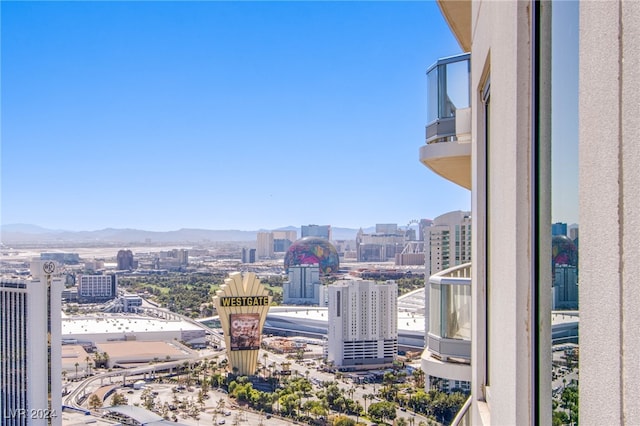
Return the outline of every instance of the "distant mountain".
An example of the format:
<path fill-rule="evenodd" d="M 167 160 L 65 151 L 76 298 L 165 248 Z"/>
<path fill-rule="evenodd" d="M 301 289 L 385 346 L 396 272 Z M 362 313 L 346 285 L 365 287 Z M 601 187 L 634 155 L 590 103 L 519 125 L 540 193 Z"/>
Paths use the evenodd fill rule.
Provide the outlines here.
<path fill-rule="evenodd" d="M 9 224 L 0 226 L 0 242 L 6 245 L 17 244 L 30 244 L 73 243 L 90 244 L 113 243 L 184 243 L 201 244 L 211 242 L 255 242 L 258 231 L 222 230 L 191 229 L 185 228 L 174 231 L 159 232 L 134 229 L 119 229 L 109 228 L 92 231 L 76 231 L 52 230 L 33 225 L 23 224 Z M 355 239 L 358 229 L 332 227 L 332 235 L 334 240 L 351 240 Z M 300 228 L 288 226 L 277 230 L 296 230 L 299 239 L 300 235 Z M 364 232 L 372 232 L 370 228 L 365 228 Z"/>
<path fill-rule="evenodd" d="M 0 229 L 1 229 L 2 233 L 7 232 L 11 232 L 31 234 L 56 233 L 54 232 L 65 232 L 63 231 L 57 231 L 44 228 L 39 226 L 28 224 L 10 224 L 6 225 L 2 225 Z"/>

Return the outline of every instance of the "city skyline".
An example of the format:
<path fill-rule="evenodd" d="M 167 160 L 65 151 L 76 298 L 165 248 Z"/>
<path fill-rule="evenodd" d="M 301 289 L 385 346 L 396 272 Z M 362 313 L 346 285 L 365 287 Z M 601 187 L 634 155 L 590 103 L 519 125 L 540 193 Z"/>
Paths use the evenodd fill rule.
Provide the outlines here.
<path fill-rule="evenodd" d="M 351 228 L 434 217 L 451 210 L 470 210 L 470 192 L 430 173 L 417 159 L 426 123 L 426 69 L 438 58 L 462 51 L 448 29 L 435 2 L 225 2 L 41 3 L 2 3 L 2 199 L 1 224 L 28 223 L 46 228 L 76 231 L 110 228 L 133 228 L 159 232 L 185 228 L 218 229 L 270 229 L 316 223 Z"/>

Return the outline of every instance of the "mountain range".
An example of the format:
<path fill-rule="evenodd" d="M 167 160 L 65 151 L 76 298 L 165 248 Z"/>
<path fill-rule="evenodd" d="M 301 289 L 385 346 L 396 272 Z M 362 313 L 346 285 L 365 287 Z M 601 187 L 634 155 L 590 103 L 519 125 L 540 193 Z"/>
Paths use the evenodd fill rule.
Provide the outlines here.
<path fill-rule="evenodd" d="M 258 230 L 252 231 L 230 230 L 216 230 L 183 228 L 178 230 L 161 232 L 135 229 L 124 229 L 106 228 L 101 230 L 85 231 L 52 230 L 29 224 L 9 224 L 0 226 L 0 242 L 5 245 L 35 243 L 39 244 L 48 243 L 81 243 L 90 244 L 113 243 L 186 243 L 199 244 L 215 242 L 232 242 L 255 241 L 259 232 L 295 230 L 300 237 L 300 228 L 290 226 L 273 230 Z M 332 227 L 332 240 L 354 240 L 359 229 Z M 375 232 L 375 227 L 362 228 L 365 233 Z"/>

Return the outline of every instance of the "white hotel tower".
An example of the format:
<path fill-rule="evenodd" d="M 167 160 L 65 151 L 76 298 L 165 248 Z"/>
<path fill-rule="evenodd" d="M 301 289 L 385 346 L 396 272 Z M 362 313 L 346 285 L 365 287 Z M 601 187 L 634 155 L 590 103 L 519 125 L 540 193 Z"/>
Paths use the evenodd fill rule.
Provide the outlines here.
<path fill-rule="evenodd" d="M 398 346 L 397 315 L 397 284 L 393 281 L 388 281 L 383 284 L 377 284 L 373 281 L 359 280 L 341 280 L 329 286 L 328 328 L 328 346 L 327 359 L 335 366 L 342 369 L 355 369 L 379 366 L 392 364 L 397 354 Z"/>
<path fill-rule="evenodd" d="M 0 278 L 0 424 L 7 426 L 61 425 L 62 405 L 61 396 L 61 297 L 62 283 L 60 279 L 45 275 L 43 268 L 46 263 L 49 267 L 54 263 L 37 260 L 31 263 L 31 280 Z"/>

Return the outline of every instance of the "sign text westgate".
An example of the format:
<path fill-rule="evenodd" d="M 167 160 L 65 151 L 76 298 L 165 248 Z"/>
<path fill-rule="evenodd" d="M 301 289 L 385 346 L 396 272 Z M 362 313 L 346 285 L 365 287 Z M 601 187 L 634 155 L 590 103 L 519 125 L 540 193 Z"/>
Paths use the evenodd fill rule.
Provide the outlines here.
<path fill-rule="evenodd" d="M 220 303 L 221 307 L 232 307 L 255 306 L 269 306 L 269 296 L 250 296 L 248 297 L 220 297 Z"/>

